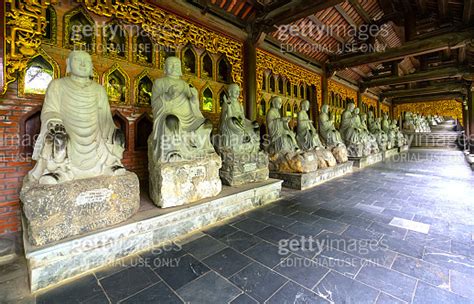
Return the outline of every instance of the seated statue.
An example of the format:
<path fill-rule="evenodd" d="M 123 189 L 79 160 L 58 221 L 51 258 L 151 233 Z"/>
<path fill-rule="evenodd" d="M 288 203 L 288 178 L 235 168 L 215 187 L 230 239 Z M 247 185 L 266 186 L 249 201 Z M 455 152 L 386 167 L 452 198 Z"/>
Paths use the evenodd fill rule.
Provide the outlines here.
<path fill-rule="evenodd" d="M 380 117 L 375 119 L 370 130 L 370 131 L 376 138 L 378 144 L 381 151 L 384 151 L 391 148 L 389 148 L 389 144 L 388 135 L 382 130 L 381 123 L 382 119 Z"/>
<path fill-rule="evenodd" d="M 122 156 L 124 149 L 124 134 L 116 128 L 112 117 L 106 92 L 102 86 L 90 79 L 92 75 L 92 61 L 90 55 L 83 51 L 72 51 L 69 56 L 67 62 L 67 69 L 71 76 L 54 80 L 50 83 L 46 93 L 41 115 L 42 124 L 40 133 L 33 152 L 32 158 L 37 161 L 35 167 L 28 173 L 28 181 L 43 184 L 55 184 L 76 179 L 87 178 L 102 175 L 110 175 L 123 174 L 125 170 L 121 163 Z"/>
<path fill-rule="evenodd" d="M 240 91 L 240 87 L 236 84 L 232 84 L 228 86 L 229 97 L 224 96 L 221 111 L 219 130 L 219 136 L 215 138 L 214 143 L 223 163 L 220 172 L 221 180 L 226 184 L 232 186 L 261 181 L 268 179 L 268 155 L 260 149 L 260 128 L 257 122 L 253 122 L 245 118 L 243 106 L 239 101 Z"/>
<path fill-rule="evenodd" d="M 184 160 L 215 153 L 215 152 L 210 140 L 210 134 L 212 130 L 212 123 L 203 116 L 199 108 L 199 97 L 196 89 L 179 78 L 182 74 L 181 69 L 181 63 L 178 57 L 168 57 L 165 61 L 164 71 L 165 76 L 155 81 L 153 86 L 152 95 L 152 105 L 154 121 L 153 129 L 150 140 L 153 147 L 152 156 L 155 161 L 160 160 L 164 162 Z"/>
<path fill-rule="evenodd" d="M 127 219 L 137 212 L 140 205 L 139 184 L 138 178 L 134 173 L 126 171 L 121 163 L 125 139 L 123 132 L 116 128 L 110 109 L 106 91 L 103 86 L 92 80 L 93 68 L 91 56 L 83 51 L 72 51 L 67 60 L 67 72 L 71 75 L 50 82 L 45 97 L 41 114 L 41 130 L 32 157 L 36 162 L 35 166 L 24 179 L 20 195 L 25 216 L 29 240 L 34 245 L 42 245 L 116 224 Z"/>
<path fill-rule="evenodd" d="M 223 147 L 232 149 L 235 152 L 244 152 L 248 153 L 260 151 L 260 129 L 257 122 L 253 122 L 245 118 L 243 106 L 238 99 L 240 95 L 240 87 L 236 84 L 231 84 L 228 89 L 229 95 L 228 99 L 225 95 L 221 108 L 220 127 L 219 125 L 220 134 L 218 148 Z"/>
<path fill-rule="evenodd" d="M 356 129 L 358 129 L 361 136 L 362 141 L 368 154 L 378 153 L 380 151 L 376 140 L 375 136 L 370 133 L 367 126 L 367 118 L 366 114 L 360 114 L 360 108 L 355 108 L 353 115 L 353 124 Z"/>
<path fill-rule="evenodd" d="M 309 119 L 307 112 L 310 108 L 310 104 L 308 100 L 304 100 L 301 105 L 301 109 L 297 117 L 297 142 L 300 149 L 305 151 L 310 150 L 315 150 L 318 155 L 318 161 L 319 159 L 318 168 L 332 167 L 337 164 L 336 160 L 330 151 L 326 150 L 326 149 L 322 144 L 317 131 L 313 125 L 313 121 Z"/>
<path fill-rule="evenodd" d="M 344 140 L 348 150 L 350 156 L 355 157 L 359 157 L 366 156 L 370 154 L 370 147 L 367 139 L 362 132 L 360 119 L 359 115 L 355 113 L 355 107 L 354 103 L 348 103 L 345 110 L 342 114 L 340 128 L 341 135 Z"/>
<path fill-rule="evenodd" d="M 294 132 L 290 129 L 289 124 L 291 117 L 281 117 L 280 112 L 282 105 L 282 101 L 280 97 L 273 97 L 270 101 L 271 107 L 266 115 L 266 119 L 269 137 L 269 143 L 267 149 L 270 154 L 277 154 L 283 152 L 296 152 L 298 149 L 298 147 Z"/>
<path fill-rule="evenodd" d="M 267 128 L 268 135 L 265 139 L 265 143 L 264 145 L 269 155 L 270 162 L 269 166 L 272 171 L 303 173 L 316 171 L 318 167 L 318 161 L 316 153 L 313 151 L 303 151 L 299 149 L 294 132 L 290 128 L 288 124 L 291 119 L 290 117 L 281 117 L 280 112 L 282 105 L 281 97 L 275 96 L 270 99 L 271 107 L 266 116 Z"/>
<path fill-rule="evenodd" d="M 404 116 L 403 123 L 403 130 L 410 132 L 415 132 L 415 125 L 414 118 L 411 112 L 406 112 Z"/>
<path fill-rule="evenodd" d="M 199 97 L 196 89 L 180 78 L 182 74 L 181 63 L 177 57 L 169 57 L 165 60 L 164 69 L 164 76 L 154 81 L 152 92 L 153 129 L 148 141 L 149 190 L 151 198 L 155 204 L 161 207 L 170 207 L 190 203 L 207 197 L 211 197 L 220 193 L 222 186 L 219 176 L 219 170 L 222 165 L 221 158 L 215 151 L 210 138 L 212 123 L 202 115 L 199 105 Z"/>
<path fill-rule="evenodd" d="M 388 114 L 384 114 L 382 122 L 382 130 L 387 134 L 388 140 L 387 145 L 387 149 L 391 149 L 391 148 L 395 147 L 396 137 L 397 135 L 391 127 L 391 122 L 389 118 Z"/>
<path fill-rule="evenodd" d="M 332 152 L 338 163 L 343 163 L 348 161 L 348 154 L 347 149 L 338 130 L 336 128 L 334 122 L 334 115 L 329 114 L 329 107 L 326 103 L 321 107 L 321 112 L 319 116 L 319 132 L 322 138 L 326 144 L 328 149 Z"/>
<path fill-rule="evenodd" d="M 395 134 L 396 141 L 395 139 L 395 146 L 397 147 L 401 147 L 405 145 L 407 145 L 407 140 L 406 138 L 400 130 L 397 124 L 397 120 L 395 119 L 393 119 L 391 124 L 391 128 L 392 132 Z"/>

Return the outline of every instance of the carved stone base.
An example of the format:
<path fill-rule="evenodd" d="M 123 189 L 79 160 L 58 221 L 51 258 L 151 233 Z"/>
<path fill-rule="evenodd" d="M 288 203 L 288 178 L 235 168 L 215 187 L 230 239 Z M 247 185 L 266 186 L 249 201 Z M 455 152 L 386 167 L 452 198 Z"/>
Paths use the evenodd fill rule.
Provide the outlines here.
<path fill-rule="evenodd" d="M 24 214 L 27 222 L 27 229 L 30 242 L 35 245 L 43 245 L 69 237 L 85 233 L 119 223 L 127 219 L 137 212 L 140 204 L 139 183 L 137 176 L 131 172 L 127 172 L 123 175 L 115 176 L 102 176 L 93 178 L 76 180 L 56 185 L 35 185 L 23 188 L 20 195 Z"/>
<path fill-rule="evenodd" d="M 223 184 L 231 186 L 236 186 L 248 183 L 263 181 L 267 180 L 269 176 L 268 161 L 268 154 L 262 151 L 251 153 L 241 153 L 237 154 L 230 151 L 219 151 L 222 159 L 222 167 L 219 172 Z"/>
<path fill-rule="evenodd" d="M 293 173 L 304 173 L 313 172 L 318 169 L 318 157 L 316 151 L 307 151 L 303 152 L 298 152 L 281 154 L 277 154 L 269 155 L 269 167 L 270 171 L 284 172 Z"/>
<path fill-rule="evenodd" d="M 368 156 L 362 157 L 349 157 L 349 160 L 353 162 L 353 166 L 357 168 L 363 168 L 382 161 L 383 159 L 383 155 L 380 151 L 380 153 L 372 154 Z"/>
<path fill-rule="evenodd" d="M 330 148 L 330 149 L 336 160 L 338 164 L 344 163 L 348 161 L 348 153 L 346 148 L 345 145 L 337 145 L 339 146 L 334 146 Z"/>
<path fill-rule="evenodd" d="M 383 160 L 386 160 L 391 157 L 395 156 L 399 154 L 399 152 L 398 148 L 392 148 L 394 149 L 387 150 L 383 152 Z"/>
<path fill-rule="evenodd" d="M 157 206 L 164 208 L 177 206 L 195 202 L 202 199 L 215 196 L 219 194 L 222 188 L 222 184 L 218 174 L 222 164 L 220 156 L 215 153 L 204 158 L 190 161 L 186 161 L 162 163 L 155 163 L 149 160 L 149 183 L 150 197 Z"/>
<path fill-rule="evenodd" d="M 351 161 L 345 163 L 339 164 L 334 167 L 327 168 L 308 173 L 298 173 L 270 172 L 270 177 L 283 180 L 283 186 L 289 188 L 300 190 L 304 190 L 315 186 L 330 180 L 344 175 L 348 173 L 352 172 L 353 164 Z"/>
<path fill-rule="evenodd" d="M 281 190 L 281 180 L 268 180 L 267 181 L 239 187 L 224 187 L 223 191 L 216 197 L 190 205 L 167 209 L 154 208 L 151 203 L 141 202 L 144 208 L 126 222 L 106 229 L 64 240 L 60 242 L 43 247 L 33 246 L 25 236 L 24 245 L 28 268 L 30 288 L 33 293 L 40 290 L 80 276 L 85 273 L 102 267 L 106 269 L 121 264 L 120 259 L 132 256 L 170 242 L 189 233 L 232 217 L 279 199 Z M 143 260 L 154 266 L 154 260 Z"/>
<path fill-rule="evenodd" d="M 408 151 L 409 149 L 409 145 L 406 145 L 402 146 L 398 148 L 399 152 L 399 153 Z"/>

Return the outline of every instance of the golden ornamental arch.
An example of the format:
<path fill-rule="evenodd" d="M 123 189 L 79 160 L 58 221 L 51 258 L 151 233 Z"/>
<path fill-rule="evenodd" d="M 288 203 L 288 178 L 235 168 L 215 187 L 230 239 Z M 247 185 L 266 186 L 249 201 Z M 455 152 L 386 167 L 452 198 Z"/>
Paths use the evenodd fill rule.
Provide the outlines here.
<path fill-rule="evenodd" d="M 343 102 L 347 98 L 352 99 L 357 107 L 357 91 L 354 90 L 350 88 L 335 81 L 330 79 L 329 81 L 328 79 L 328 91 L 330 92 L 334 92 L 334 94 L 339 94 L 342 98 Z"/>
<path fill-rule="evenodd" d="M 318 106 L 321 107 L 322 94 L 321 87 L 321 76 L 316 73 L 289 62 L 270 53 L 260 49 L 257 49 L 257 66 L 256 70 L 257 84 L 257 100 L 262 99 L 262 80 L 266 70 L 270 70 L 272 74 L 270 75 L 279 75 L 280 77 L 284 77 L 293 84 L 299 84 L 304 83 L 307 85 L 312 85 L 316 86 Z"/>
<path fill-rule="evenodd" d="M 222 34 L 194 24 L 175 15 L 171 14 L 152 4 L 137 0 L 126 0 L 113 3 L 109 1 L 87 0 L 74 0 L 88 11 L 104 17 L 114 17 L 128 23 L 140 26 L 149 34 L 156 44 L 165 45 L 184 45 L 191 43 L 196 47 L 204 49 L 213 54 L 224 53 L 232 67 L 232 81 L 242 86 L 243 76 L 242 58 L 243 58 L 242 43 Z M 25 68 L 30 58 L 36 55 L 41 44 L 44 30 L 46 26 L 46 10 L 50 5 L 59 3 L 61 0 L 43 0 L 27 1 L 5 0 L 5 20 L 6 34 L 4 52 L 5 63 L 4 68 L 5 81 L 3 82 L 2 95 L 6 92 L 8 84 L 16 80 L 17 73 Z"/>

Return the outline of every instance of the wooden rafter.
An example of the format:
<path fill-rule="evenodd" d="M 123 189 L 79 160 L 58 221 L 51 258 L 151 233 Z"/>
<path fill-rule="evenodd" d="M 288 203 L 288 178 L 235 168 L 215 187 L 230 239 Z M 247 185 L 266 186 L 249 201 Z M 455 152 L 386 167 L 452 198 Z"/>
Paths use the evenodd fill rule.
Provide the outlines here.
<path fill-rule="evenodd" d="M 442 100 L 461 99 L 466 95 L 462 93 L 448 93 L 446 94 L 437 94 L 421 96 L 413 96 L 394 99 L 392 99 L 392 104 L 415 103 L 420 102 L 435 101 Z"/>
<path fill-rule="evenodd" d="M 460 82 L 456 83 L 452 83 L 440 84 L 433 85 L 423 88 L 418 88 L 410 89 L 396 90 L 384 91 L 382 94 L 383 97 L 392 98 L 396 98 L 414 96 L 426 95 L 431 94 L 448 93 L 457 92 L 466 93 L 466 86 Z"/>

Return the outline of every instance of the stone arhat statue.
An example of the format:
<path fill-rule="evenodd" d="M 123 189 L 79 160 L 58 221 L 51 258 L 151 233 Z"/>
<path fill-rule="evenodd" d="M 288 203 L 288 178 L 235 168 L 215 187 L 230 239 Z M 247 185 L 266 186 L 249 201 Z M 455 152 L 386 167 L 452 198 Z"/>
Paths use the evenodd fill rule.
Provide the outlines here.
<path fill-rule="evenodd" d="M 319 132 L 327 147 L 332 153 L 336 159 L 338 163 L 343 163 L 348 161 L 348 154 L 347 149 L 338 130 L 336 128 L 334 124 L 334 117 L 331 118 L 329 112 L 329 106 L 325 103 L 321 108 L 321 112 L 319 116 Z"/>
<path fill-rule="evenodd" d="M 298 148 L 294 132 L 290 128 L 288 124 L 291 118 L 289 117 L 281 117 L 280 111 L 282 106 L 282 101 L 280 97 L 274 96 L 270 101 L 271 107 L 266 116 L 267 125 L 269 136 L 270 144 L 269 142 L 268 150 L 270 154 L 278 153 L 283 152 L 293 152 L 299 149 Z"/>
<path fill-rule="evenodd" d="M 54 184 L 76 179 L 107 175 L 121 174 L 125 171 L 121 163 L 122 156 L 124 149 L 124 135 L 115 125 L 112 117 L 106 92 L 102 86 L 92 80 L 93 70 L 91 56 L 85 51 L 72 51 L 67 60 L 67 71 L 71 76 L 53 80 L 47 90 L 41 114 L 41 130 L 32 157 L 37 162 L 34 168 L 28 175 L 28 182 L 38 182 L 42 184 Z"/>
<path fill-rule="evenodd" d="M 155 160 L 167 161 L 171 161 L 194 158 L 195 157 L 215 153 L 214 149 L 210 141 L 210 134 L 212 130 L 212 123 L 202 115 L 199 106 L 199 99 L 197 90 L 189 84 L 180 78 L 182 75 L 180 58 L 175 57 L 168 57 L 165 61 L 164 70 L 165 76 L 155 81 L 153 86 L 152 99 L 152 106 L 154 118 L 153 132 L 150 138 L 153 148 L 152 155 Z"/>
<path fill-rule="evenodd" d="M 221 106 L 221 112 L 219 128 L 219 142 L 217 146 L 230 148 L 235 152 L 239 151 L 246 152 L 254 152 L 259 150 L 260 146 L 260 133 L 258 123 L 251 121 L 245 117 L 243 106 L 239 101 L 240 91 L 240 86 L 234 83 L 228 86 L 229 98 L 224 95 L 224 100 Z"/>

